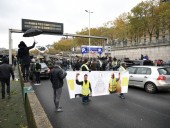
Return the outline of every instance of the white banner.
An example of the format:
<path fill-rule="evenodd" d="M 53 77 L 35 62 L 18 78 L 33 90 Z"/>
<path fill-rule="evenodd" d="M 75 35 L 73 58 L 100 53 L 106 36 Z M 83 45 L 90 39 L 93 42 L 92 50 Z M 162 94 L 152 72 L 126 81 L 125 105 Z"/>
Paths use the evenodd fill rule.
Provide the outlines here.
<path fill-rule="evenodd" d="M 80 94 L 82 93 L 82 86 L 76 84 L 76 74 L 79 73 L 78 79 L 79 81 L 83 81 L 84 79 L 84 75 L 86 74 L 88 75 L 88 79 L 90 82 L 91 83 L 92 95 L 93 96 L 109 95 L 110 94 L 109 89 L 109 82 L 111 78 L 112 73 L 114 73 L 116 78 L 118 79 L 119 77 L 119 72 L 117 71 L 90 71 L 92 72 L 84 71 L 67 71 L 67 75 L 66 78 L 69 92 L 71 100 L 72 98 L 76 98 Z M 127 93 L 128 91 L 129 76 L 129 72 L 127 71 L 123 72 L 121 72 L 120 77 L 121 94 L 122 93 Z"/>

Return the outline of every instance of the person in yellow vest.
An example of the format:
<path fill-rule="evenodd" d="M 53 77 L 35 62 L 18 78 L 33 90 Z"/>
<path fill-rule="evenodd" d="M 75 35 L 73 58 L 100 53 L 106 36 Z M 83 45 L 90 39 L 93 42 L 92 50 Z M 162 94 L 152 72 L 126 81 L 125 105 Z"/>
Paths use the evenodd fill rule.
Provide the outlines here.
<path fill-rule="evenodd" d="M 90 68 L 89 70 L 88 63 L 89 65 L 88 59 L 85 59 L 84 62 L 85 63 L 81 65 L 80 70 L 81 71 L 90 71 Z"/>
<path fill-rule="evenodd" d="M 117 82 L 119 79 L 120 78 L 116 79 L 116 78 L 113 72 L 111 75 L 111 78 L 109 82 L 109 92 L 112 93 L 116 92 L 116 88 Z"/>
<path fill-rule="evenodd" d="M 120 73 L 124 71 L 126 71 L 126 63 L 125 62 L 121 62 L 120 66 L 118 70 Z M 125 99 L 124 93 L 120 93 L 119 96 L 121 99 Z"/>
<path fill-rule="evenodd" d="M 77 73 L 76 76 L 76 84 L 83 86 L 82 87 L 82 100 L 83 104 L 88 103 L 90 101 L 89 98 L 89 94 L 92 93 L 91 85 L 89 80 L 88 79 L 87 80 L 88 76 L 86 73 L 84 76 L 84 81 L 80 81 L 78 80 L 78 76 L 81 74 Z"/>

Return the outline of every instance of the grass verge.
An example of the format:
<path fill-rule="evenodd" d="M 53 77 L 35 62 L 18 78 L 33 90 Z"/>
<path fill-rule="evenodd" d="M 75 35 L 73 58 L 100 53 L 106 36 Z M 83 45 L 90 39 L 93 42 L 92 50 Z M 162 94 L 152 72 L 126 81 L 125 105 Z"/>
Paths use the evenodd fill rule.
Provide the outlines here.
<path fill-rule="evenodd" d="M 18 81 L 11 81 L 11 98 L 9 99 L 7 99 L 7 95 L 5 99 L 2 99 L 1 96 L 1 90 L 0 93 L 0 128 L 27 128 L 27 121 L 24 106 L 22 94 L 21 89 L 20 82 Z"/>

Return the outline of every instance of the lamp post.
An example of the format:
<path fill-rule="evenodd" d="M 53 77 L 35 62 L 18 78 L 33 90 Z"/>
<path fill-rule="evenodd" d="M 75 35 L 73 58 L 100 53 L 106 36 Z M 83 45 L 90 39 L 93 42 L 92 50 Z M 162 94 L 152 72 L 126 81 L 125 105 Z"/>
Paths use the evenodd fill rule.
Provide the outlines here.
<path fill-rule="evenodd" d="M 85 10 L 85 12 L 89 13 L 89 61 L 90 59 L 90 13 L 94 13 L 89 10 Z"/>

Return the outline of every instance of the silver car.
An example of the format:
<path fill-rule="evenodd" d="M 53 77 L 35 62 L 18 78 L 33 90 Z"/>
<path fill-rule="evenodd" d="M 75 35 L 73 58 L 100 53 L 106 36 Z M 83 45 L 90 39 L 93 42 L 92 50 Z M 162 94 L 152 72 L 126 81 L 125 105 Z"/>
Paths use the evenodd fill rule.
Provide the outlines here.
<path fill-rule="evenodd" d="M 142 88 L 144 88 L 146 92 L 151 93 L 155 93 L 160 90 L 166 90 L 170 89 L 170 67 L 166 67 L 152 66 L 133 66 L 126 69 L 129 71 L 129 86 L 134 86 Z"/>
<path fill-rule="evenodd" d="M 40 63 L 41 65 L 40 77 L 47 78 L 51 77 L 50 76 L 50 70 L 46 64 L 47 63 Z"/>

